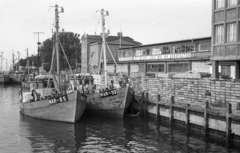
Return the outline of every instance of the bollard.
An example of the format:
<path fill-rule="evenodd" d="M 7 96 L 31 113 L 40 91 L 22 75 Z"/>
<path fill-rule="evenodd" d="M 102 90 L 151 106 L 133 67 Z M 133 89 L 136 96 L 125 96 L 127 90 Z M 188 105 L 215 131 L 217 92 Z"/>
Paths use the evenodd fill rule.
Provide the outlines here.
<path fill-rule="evenodd" d="M 186 130 L 188 130 L 189 126 L 189 110 L 190 104 L 187 104 L 186 107 L 186 114 L 185 112 L 186 116 L 186 120 L 185 127 L 186 125 Z"/>
<path fill-rule="evenodd" d="M 159 115 L 160 109 L 159 111 L 160 107 L 160 104 L 159 103 L 161 99 L 160 93 L 159 95 L 158 93 L 157 98 L 156 111 L 156 121 L 160 120 L 159 119 L 160 113 Z"/>
<path fill-rule="evenodd" d="M 174 119 L 174 112 L 173 108 L 174 100 L 174 96 L 171 96 L 170 109 L 170 114 L 169 118 L 170 120 L 170 124 L 172 124 Z"/>
<path fill-rule="evenodd" d="M 204 132 L 206 136 L 208 133 L 208 126 L 209 116 L 207 112 L 207 111 L 209 108 L 209 102 L 207 102 L 209 101 L 205 102 L 204 115 Z"/>
<path fill-rule="evenodd" d="M 226 123 L 226 141 L 228 142 L 231 138 L 231 126 L 232 118 L 231 120 L 230 116 L 232 113 L 232 107 L 231 103 L 228 103 L 227 106 Z"/>

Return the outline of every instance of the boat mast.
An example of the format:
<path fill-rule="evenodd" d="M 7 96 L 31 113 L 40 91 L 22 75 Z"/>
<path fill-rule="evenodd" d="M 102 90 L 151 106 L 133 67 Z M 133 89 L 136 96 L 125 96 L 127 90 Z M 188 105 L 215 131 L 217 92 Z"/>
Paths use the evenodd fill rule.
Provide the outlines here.
<path fill-rule="evenodd" d="M 59 44 L 58 40 L 59 42 L 58 36 L 59 26 L 59 22 L 58 9 L 58 5 L 55 5 L 55 26 L 56 30 L 55 34 L 56 38 L 55 45 L 56 52 L 57 64 L 57 79 L 58 77 L 57 81 L 59 82 L 57 82 L 59 87 L 60 87 L 60 70 L 59 55 Z"/>
<path fill-rule="evenodd" d="M 3 70 L 3 52 L 1 52 L 1 73 Z"/>
<path fill-rule="evenodd" d="M 101 10 L 102 24 L 102 41 L 103 51 L 103 55 L 104 61 L 103 59 L 104 63 L 104 72 L 105 82 L 105 86 L 106 88 L 108 84 L 107 79 L 107 69 L 106 54 L 106 50 L 105 35 L 105 21 L 104 17 L 109 14 L 108 13 L 107 11 L 105 16 L 104 11 L 104 9 Z"/>
<path fill-rule="evenodd" d="M 17 70 L 19 73 L 19 66 L 20 62 L 19 64 L 20 55 L 19 57 L 20 52 L 18 51 L 17 50 L 18 56 L 18 65 Z"/>
<path fill-rule="evenodd" d="M 12 54 L 13 58 L 13 73 L 14 71 L 14 62 L 15 64 L 14 57 L 14 50 Z M 10 67 L 11 67 L 11 66 L 10 65 Z"/>
<path fill-rule="evenodd" d="M 29 76 L 29 64 L 28 51 L 28 47 L 26 51 L 27 51 L 27 64 L 28 74 L 28 78 Z"/>

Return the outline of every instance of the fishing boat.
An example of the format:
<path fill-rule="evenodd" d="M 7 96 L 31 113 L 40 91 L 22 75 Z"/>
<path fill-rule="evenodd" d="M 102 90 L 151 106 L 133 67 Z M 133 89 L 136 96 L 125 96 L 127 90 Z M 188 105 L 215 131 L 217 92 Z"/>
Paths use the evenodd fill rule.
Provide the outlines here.
<path fill-rule="evenodd" d="M 58 22 L 59 24 L 58 8 L 59 8 L 56 4 L 55 9 L 55 22 L 56 28 L 54 44 L 52 56 L 52 60 L 50 72 L 51 77 L 46 78 L 42 78 L 36 77 L 38 78 L 32 81 L 22 82 L 22 89 L 20 93 L 22 97 L 20 104 L 20 111 L 24 114 L 35 118 L 48 120 L 55 121 L 75 123 L 80 119 L 84 112 L 86 107 L 86 96 L 77 90 L 67 90 L 69 89 L 61 74 L 60 75 L 59 54 L 59 44 L 60 42 L 58 38 Z M 54 66 L 55 60 L 57 68 Z M 55 69 L 57 71 L 55 74 Z"/>
<path fill-rule="evenodd" d="M 18 57 L 17 68 L 14 68 L 15 62 L 15 57 L 14 53 L 12 53 L 13 57 L 13 69 L 10 73 L 10 82 L 14 84 L 20 84 L 21 82 L 22 77 L 22 73 L 19 71 L 19 67 L 20 61 L 19 56 L 20 52 L 18 50 L 17 54 L 18 52 Z"/>
<path fill-rule="evenodd" d="M 22 75 L 23 74 L 17 73 L 12 73 L 10 76 L 10 82 L 14 84 L 20 84 L 21 83 Z"/>
<path fill-rule="evenodd" d="M 88 76 L 83 74 L 82 77 L 80 77 L 78 85 L 80 85 L 79 90 L 80 90 L 87 95 L 87 106 L 86 110 L 87 112 L 96 114 L 101 115 L 117 117 L 123 117 L 132 100 L 133 96 L 133 89 L 129 87 L 130 86 L 126 83 L 120 86 L 114 86 L 114 85 L 109 78 L 109 74 L 107 73 L 106 46 L 107 45 L 105 39 L 105 21 L 104 17 L 109 14 L 108 13 L 102 9 L 101 11 L 102 25 L 102 49 L 101 58 L 102 56 L 103 54 L 104 69 L 103 71 L 104 75 L 100 74 L 101 73 L 94 75 L 88 75 Z M 101 64 L 102 63 L 99 63 L 99 68 Z M 101 59 L 99 60 L 102 61 Z"/>
<path fill-rule="evenodd" d="M 1 65 L 0 70 L 1 68 L 0 75 L 0 83 L 4 83 L 2 84 L 6 83 L 9 83 L 10 77 L 9 79 L 9 74 L 8 76 L 5 72 L 4 74 L 3 67 L 3 58 L 4 60 L 3 56 L 3 52 L 2 51 L 0 56 L 1 64 L 0 62 Z"/>

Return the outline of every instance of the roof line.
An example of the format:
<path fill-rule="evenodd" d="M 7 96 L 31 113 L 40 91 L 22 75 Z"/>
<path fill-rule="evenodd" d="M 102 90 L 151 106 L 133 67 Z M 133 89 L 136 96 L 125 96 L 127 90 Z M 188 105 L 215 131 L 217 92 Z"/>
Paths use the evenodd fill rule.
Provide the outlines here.
<path fill-rule="evenodd" d="M 159 45 L 169 44 L 176 43 L 185 42 L 196 41 L 204 39 L 211 39 L 211 36 L 207 37 L 195 38 L 189 39 L 179 40 L 166 42 L 156 43 L 143 45 L 131 47 L 119 48 L 119 50 L 123 49 L 134 48 L 138 48 L 150 46 Z"/>

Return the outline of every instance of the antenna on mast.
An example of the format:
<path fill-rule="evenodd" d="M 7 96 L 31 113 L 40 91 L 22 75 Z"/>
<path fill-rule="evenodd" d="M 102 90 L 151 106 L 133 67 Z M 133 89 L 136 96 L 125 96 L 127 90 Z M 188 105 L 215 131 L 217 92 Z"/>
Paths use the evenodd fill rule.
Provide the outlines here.
<path fill-rule="evenodd" d="M 38 72 L 40 72 L 40 63 L 39 58 L 40 60 L 39 53 L 39 47 L 41 44 L 39 41 L 39 34 L 44 34 L 44 32 L 35 32 L 32 34 L 37 34 L 38 36 L 38 43 L 37 41 L 38 48 L 38 52 L 37 50 L 38 54 L 38 66 L 37 64 L 38 68 Z"/>

